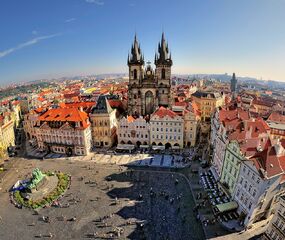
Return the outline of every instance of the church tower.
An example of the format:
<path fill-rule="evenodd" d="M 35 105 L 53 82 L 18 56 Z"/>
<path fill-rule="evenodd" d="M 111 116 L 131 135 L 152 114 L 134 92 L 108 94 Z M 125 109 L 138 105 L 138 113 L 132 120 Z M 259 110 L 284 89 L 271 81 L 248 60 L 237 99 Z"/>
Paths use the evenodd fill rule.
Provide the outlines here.
<path fill-rule="evenodd" d="M 140 99 L 138 88 L 141 84 L 142 80 L 144 77 L 144 59 L 141 50 L 140 46 L 137 40 L 137 36 L 135 34 L 134 42 L 131 49 L 131 54 L 128 55 L 129 76 L 128 97 L 128 113 L 134 115 L 132 114 L 136 114 L 140 115 L 141 113 L 140 108 L 141 110 L 141 103 L 139 97 Z"/>
<path fill-rule="evenodd" d="M 128 57 L 129 74 L 128 97 L 128 114 L 131 115 L 144 116 L 152 114 L 159 106 L 169 107 L 171 94 L 170 92 L 171 86 L 171 71 L 172 61 L 167 44 L 164 37 L 164 34 L 162 34 L 162 39 L 158 46 L 158 50 L 155 56 L 155 62 L 156 68 L 154 71 L 150 62 L 147 62 L 147 66 L 144 68 L 144 59 L 136 35 L 131 49 L 131 53 Z"/>
<path fill-rule="evenodd" d="M 158 45 L 158 50 L 156 54 L 155 55 L 155 66 L 156 64 L 155 76 L 157 80 L 158 86 L 159 97 L 158 102 L 159 106 L 161 106 L 168 107 L 170 103 L 170 99 L 171 77 L 171 69 L 172 63 L 171 54 L 169 51 L 168 45 L 165 39 L 164 34 L 163 32 L 162 35 L 161 41 Z"/>
<path fill-rule="evenodd" d="M 238 91 L 237 90 L 237 81 L 235 73 L 234 72 L 231 80 L 231 85 L 232 99 L 235 99 L 237 95 Z"/>

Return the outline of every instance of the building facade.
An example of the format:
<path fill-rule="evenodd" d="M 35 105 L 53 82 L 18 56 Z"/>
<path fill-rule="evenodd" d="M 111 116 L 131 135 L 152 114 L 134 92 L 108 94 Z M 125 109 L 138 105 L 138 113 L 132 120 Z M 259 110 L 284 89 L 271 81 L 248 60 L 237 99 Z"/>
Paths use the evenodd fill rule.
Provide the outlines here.
<path fill-rule="evenodd" d="M 192 94 L 192 101 L 194 101 L 197 105 L 199 109 L 201 112 L 201 120 L 204 121 L 209 121 L 216 108 L 217 108 L 223 105 L 224 104 L 224 100 L 222 95 L 221 94 L 217 92 L 215 93 L 203 91 L 196 91 L 196 92 Z"/>
<path fill-rule="evenodd" d="M 124 117 L 119 121 L 117 133 L 118 137 L 118 143 L 121 144 L 130 144 L 135 145 L 138 147 L 141 145 L 149 145 L 150 138 L 149 133 L 150 135 L 150 129 L 149 125 L 150 125 L 143 117 L 135 118 L 131 116 L 126 117 L 128 118 Z"/>
<path fill-rule="evenodd" d="M 189 110 L 185 110 L 185 112 L 183 116 L 184 124 L 184 146 L 187 147 L 192 147 L 196 145 L 197 134 L 199 129 L 200 116 L 199 115 L 196 111 L 196 110 L 192 108 Z"/>
<path fill-rule="evenodd" d="M 277 153 L 275 147 L 277 146 L 270 146 L 270 142 L 268 139 L 268 142 L 264 148 L 257 149 L 253 157 L 248 158 L 241 163 L 241 167 L 233 197 L 239 206 L 237 210 L 243 220 L 243 226 L 250 226 L 254 223 L 268 218 L 276 207 L 277 197 L 284 192 L 284 186 L 282 186 L 282 180 L 284 176 L 284 149 L 282 155 Z"/>
<path fill-rule="evenodd" d="M 167 44 L 163 33 L 161 41 L 158 46 L 158 51 L 155 55 L 155 62 L 156 67 L 154 71 L 149 62 L 146 68 L 144 68 L 144 58 L 142 54 L 141 49 L 137 40 L 136 35 L 131 49 L 131 53 L 128 57 L 129 74 L 128 97 L 128 114 L 131 115 L 143 116 L 152 114 L 159 106 L 169 107 L 170 101 L 171 75 L 171 69 L 172 63 L 171 54 L 169 53 L 168 44 Z"/>
<path fill-rule="evenodd" d="M 108 96 L 101 95 L 98 99 L 96 106 L 92 109 L 92 113 L 90 115 L 90 121 L 91 121 L 93 145 L 95 147 L 112 147 L 115 143 L 117 140 L 117 136 L 116 132 L 118 124 L 117 122 L 116 109 L 112 109 L 108 101 Z"/>
<path fill-rule="evenodd" d="M 277 207 L 272 220 L 271 221 L 267 229 L 263 238 L 261 239 L 266 240 L 281 240 L 285 239 L 285 195 L 284 195 L 280 197 L 279 198 L 278 207 Z"/>
<path fill-rule="evenodd" d="M 9 146 L 15 146 L 15 139 L 14 122 L 11 113 L 12 112 L 5 112 L 0 115 L 0 141 L 2 144 L 2 149 L 3 147 L 6 152 Z"/>
<path fill-rule="evenodd" d="M 152 146 L 165 146 L 166 149 L 172 148 L 173 149 L 179 149 L 183 148 L 183 140 L 184 124 L 183 120 L 181 116 L 179 116 L 169 109 L 161 107 L 155 111 L 151 116 L 150 121 L 150 142 Z"/>
<path fill-rule="evenodd" d="M 66 109 L 57 109 L 51 109 L 46 112 L 37 118 L 36 131 L 37 142 L 39 149 L 44 151 L 65 154 L 68 156 L 77 155 L 88 155 L 91 149 L 92 144 L 92 140 L 90 124 L 88 116 L 85 112 L 79 110 L 74 108 Z"/>

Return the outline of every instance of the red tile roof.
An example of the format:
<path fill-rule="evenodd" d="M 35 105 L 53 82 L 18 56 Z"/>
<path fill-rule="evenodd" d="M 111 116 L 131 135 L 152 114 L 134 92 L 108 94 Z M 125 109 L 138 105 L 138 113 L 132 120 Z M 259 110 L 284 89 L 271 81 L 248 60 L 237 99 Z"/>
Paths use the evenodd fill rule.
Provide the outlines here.
<path fill-rule="evenodd" d="M 173 118 L 177 116 L 177 114 L 169 109 L 165 108 L 161 106 L 160 108 L 156 110 L 153 114 L 153 116 L 158 116 L 160 118 L 164 118 L 162 117 L 169 116 L 171 118 Z"/>
<path fill-rule="evenodd" d="M 280 114 L 276 112 L 272 112 L 269 117 L 268 120 L 269 121 L 280 123 L 285 123 L 285 116 Z"/>
<path fill-rule="evenodd" d="M 252 159 L 254 162 L 257 169 L 258 170 L 263 169 L 266 171 L 266 175 L 268 178 L 272 177 L 276 175 L 282 174 L 284 171 L 282 167 L 285 167 L 283 163 L 284 159 L 285 161 L 285 156 L 279 157 L 277 155 L 274 146 L 271 146 L 266 149 L 262 151 L 257 153 Z M 282 161 L 282 166 L 281 164 Z"/>
<path fill-rule="evenodd" d="M 132 122 L 135 121 L 135 118 L 131 116 L 128 116 L 127 119 L 128 122 Z"/>
<path fill-rule="evenodd" d="M 46 112 L 40 116 L 39 115 L 39 120 L 42 121 L 47 122 L 51 121 L 70 122 L 80 122 L 82 123 L 81 127 L 86 128 L 90 125 L 87 120 L 88 120 L 88 116 L 87 113 L 81 111 L 76 108 L 58 108 L 56 109 L 51 109 Z"/>

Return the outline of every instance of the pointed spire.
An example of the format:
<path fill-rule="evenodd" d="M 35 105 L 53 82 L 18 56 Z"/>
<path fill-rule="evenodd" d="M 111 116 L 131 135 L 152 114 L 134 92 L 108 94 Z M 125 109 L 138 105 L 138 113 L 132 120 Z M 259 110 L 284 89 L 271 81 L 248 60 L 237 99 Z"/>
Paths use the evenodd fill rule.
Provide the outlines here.
<path fill-rule="evenodd" d="M 165 42 L 164 32 L 162 32 L 162 34 L 161 43 Z"/>
<path fill-rule="evenodd" d="M 172 65 L 172 61 L 170 56 L 169 55 L 169 49 L 167 41 L 166 43 L 164 32 L 162 32 L 161 42 L 158 43 L 158 54 L 157 58 L 155 62 L 156 64 L 160 63 L 161 64 L 166 64 L 171 66 Z"/>
<path fill-rule="evenodd" d="M 132 64 L 130 63 L 135 64 L 143 64 L 143 57 L 141 53 L 141 50 L 140 45 L 137 39 L 137 35 L 135 32 L 134 41 L 132 45 L 130 59 L 131 60 L 127 63 Z"/>

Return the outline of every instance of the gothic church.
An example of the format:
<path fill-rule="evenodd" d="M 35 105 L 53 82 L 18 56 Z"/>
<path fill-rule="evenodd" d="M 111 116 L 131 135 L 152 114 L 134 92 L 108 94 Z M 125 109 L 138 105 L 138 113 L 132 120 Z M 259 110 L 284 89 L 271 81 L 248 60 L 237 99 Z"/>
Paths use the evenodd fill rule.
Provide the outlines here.
<path fill-rule="evenodd" d="M 170 103 L 171 75 L 171 71 L 172 61 L 168 46 L 163 33 L 162 36 L 161 41 L 158 45 L 158 50 L 155 54 L 155 58 L 154 62 L 156 67 L 154 71 L 148 61 L 145 69 L 144 57 L 136 36 L 135 37 L 131 50 L 131 54 L 128 55 L 129 76 L 128 95 L 128 115 L 141 115 L 143 116 L 152 114 L 159 106 L 169 107 Z"/>

